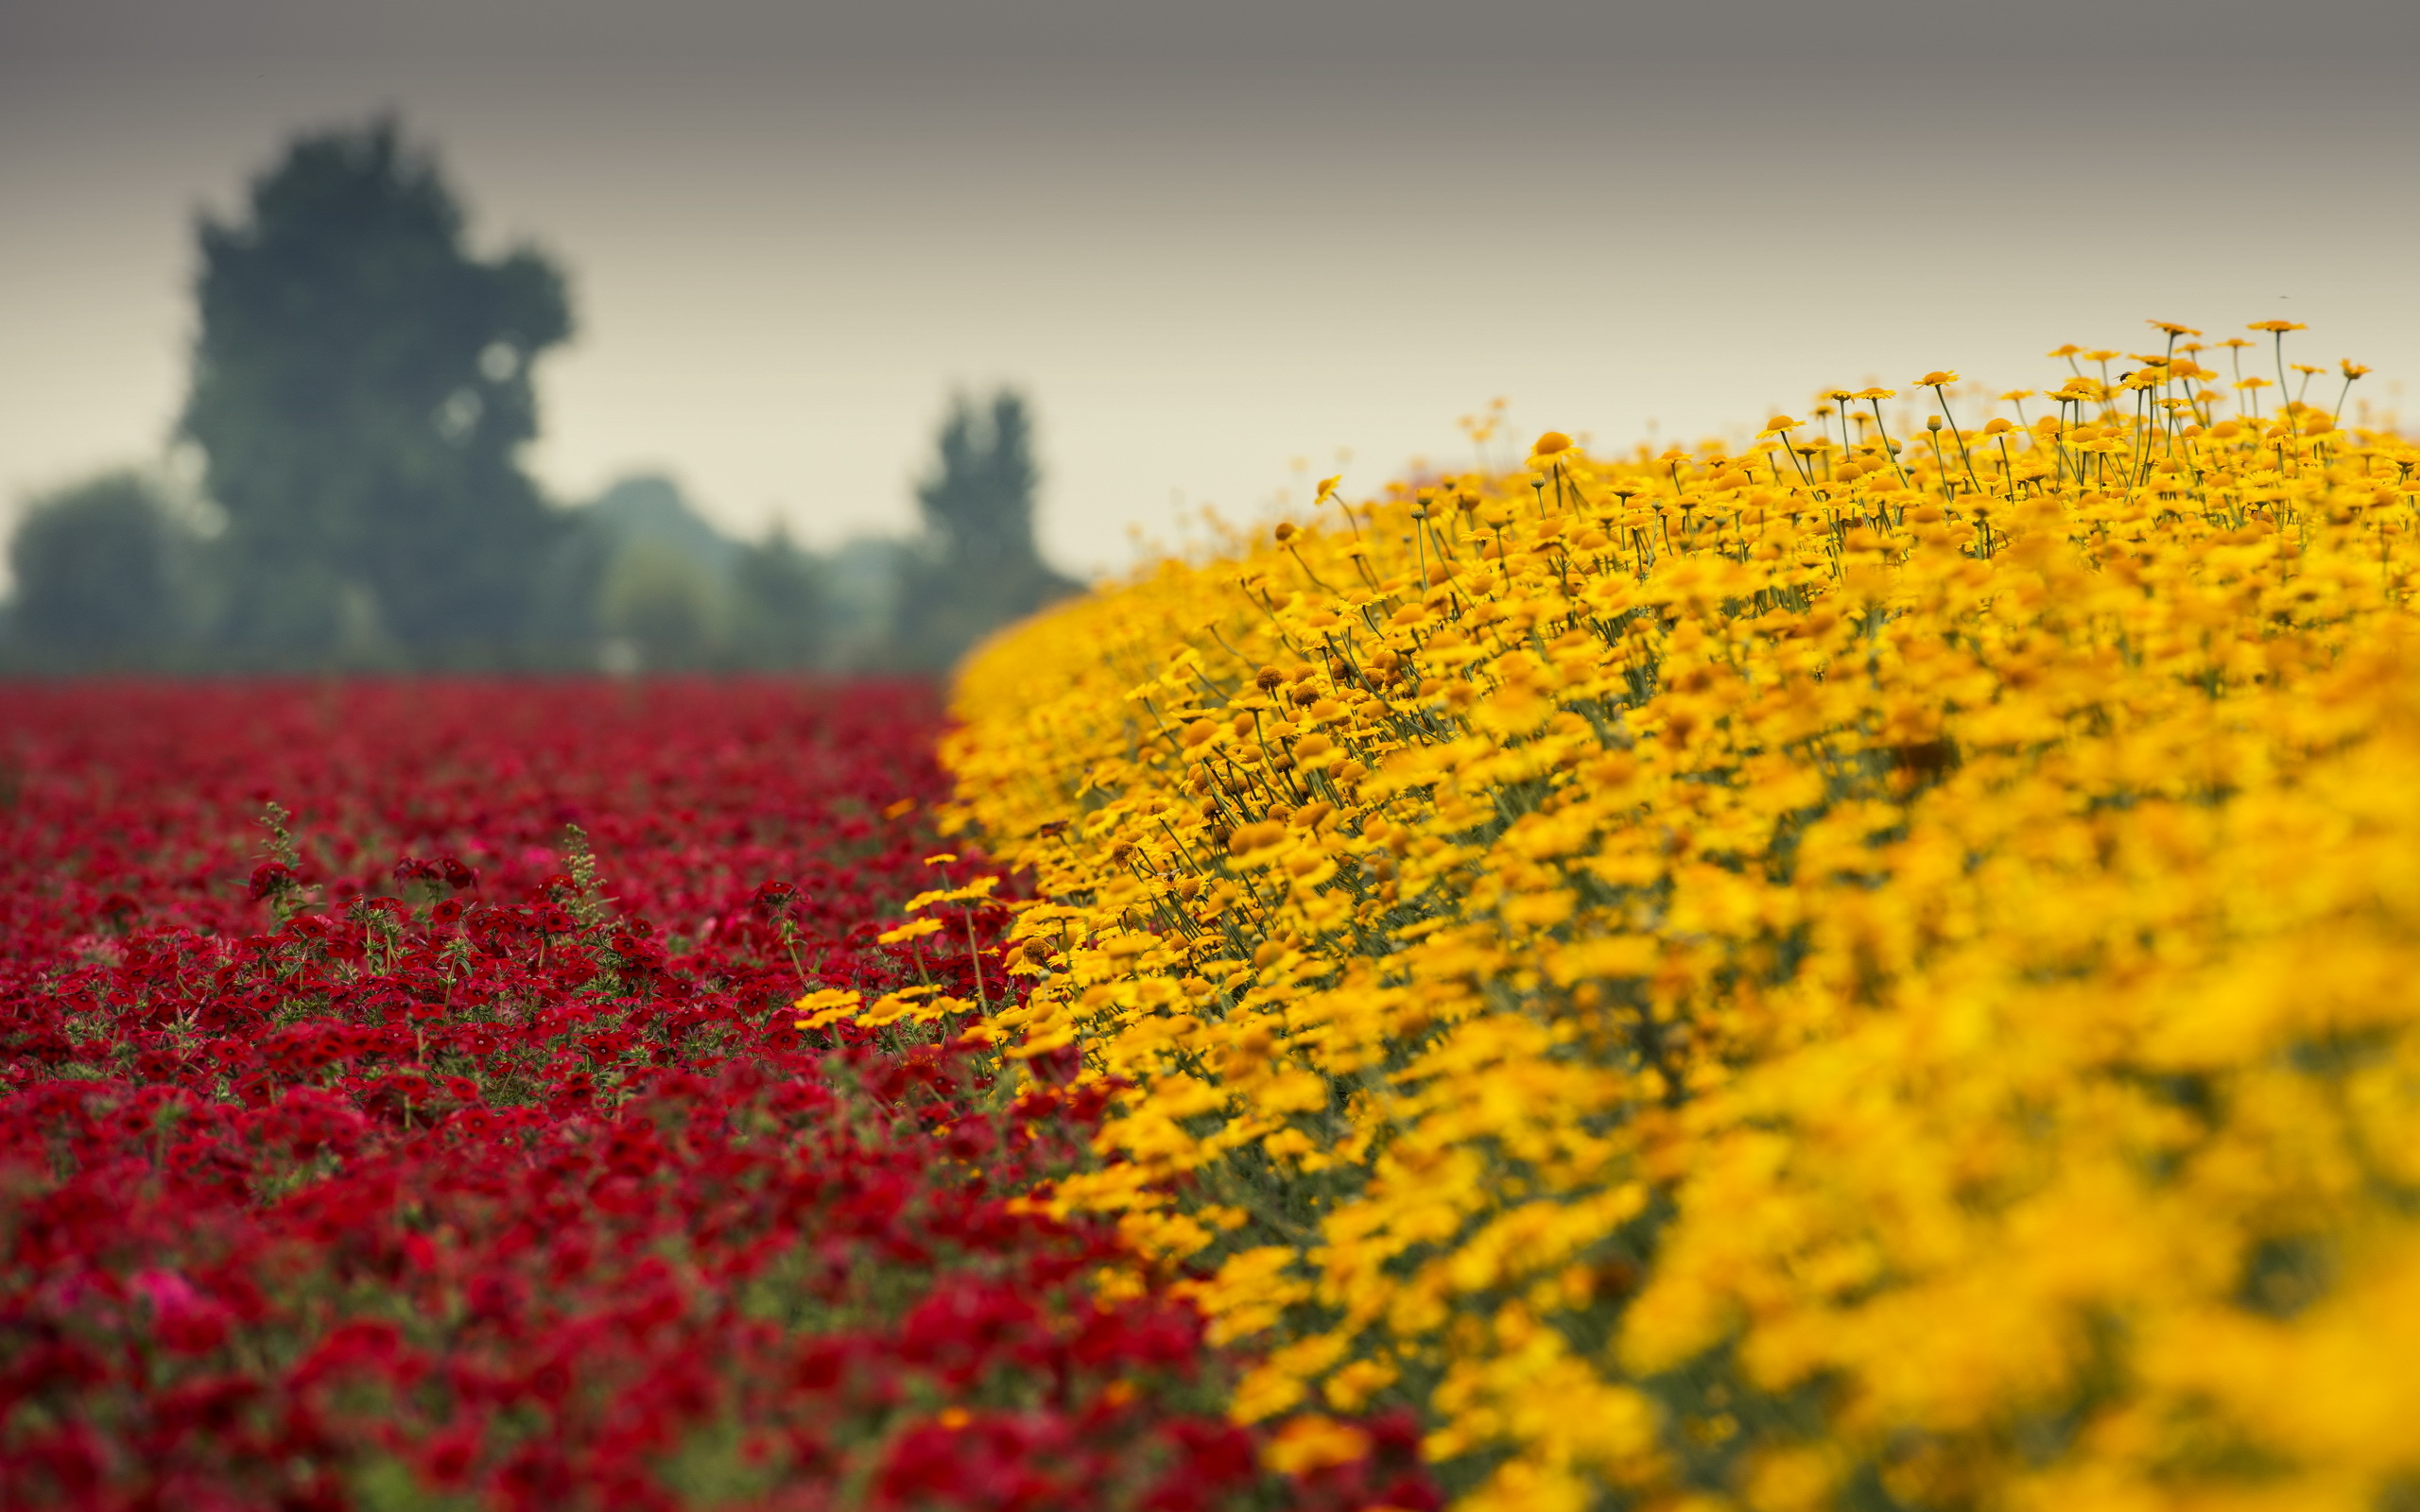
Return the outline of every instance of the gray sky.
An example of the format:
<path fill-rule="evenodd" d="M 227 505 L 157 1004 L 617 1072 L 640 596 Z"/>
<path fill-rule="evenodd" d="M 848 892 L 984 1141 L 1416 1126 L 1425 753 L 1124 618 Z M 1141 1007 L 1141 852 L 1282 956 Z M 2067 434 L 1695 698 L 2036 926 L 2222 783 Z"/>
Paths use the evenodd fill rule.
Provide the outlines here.
<path fill-rule="evenodd" d="M 1752 424 L 1820 386 L 1952 367 L 1999 387 L 2039 385 L 2061 341 L 2148 350 L 2148 317 L 2226 333 L 2276 315 L 2310 323 L 2295 355 L 2376 365 L 2374 400 L 2420 370 L 2409 154 L 2420 118 L 2418 9 L 2373 4 L 1789 4 L 1135 3 L 632 4 L 617 0 L 88 0 L 0 2 L 0 499 L 161 447 L 183 387 L 194 214 L 229 211 L 291 131 L 391 110 L 441 154 L 485 247 L 533 240 L 571 271 L 581 333 L 540 369 L 544 431 L 531 462 L 567 498 L 637 467 L 668 470 L 725 525 L 753 531 L 778 512 L 818 542 L 909 521 L 908 486 L 952 386 L 1022 383 L 1039 406 L 1046 465 L 1046 545 L 1080 569 L 1124 561 L 1131 525 L 1167 536 L 1178 498 L 1248 515 L 1349 449 L 1348 486 L 1371 487 L 1415 456 L 1466 457 L 1455 419 L 1503 394 L 1522 429 L 1557 426 L 1614 443 Z"/>

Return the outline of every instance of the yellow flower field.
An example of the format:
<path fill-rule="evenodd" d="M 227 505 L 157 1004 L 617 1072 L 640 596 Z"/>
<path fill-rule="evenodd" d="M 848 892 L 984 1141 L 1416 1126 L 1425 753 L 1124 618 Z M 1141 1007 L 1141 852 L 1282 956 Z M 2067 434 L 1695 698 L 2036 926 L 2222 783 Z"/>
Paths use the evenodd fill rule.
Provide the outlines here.
<path fill-rule="evenodd" d="M 1521 472 L 1425 478 L 1350 504 L 1324 491 L 1309 519 L 1053 611 L 978 652 L 959 691 L 958 823 L 1037 881 L 1011 957 L 1031 998 L 988 1022 L 1008 1056 L 1078 1043 L 1089 1074 L 1123 1080 L 1098 1166 L 1048 1194 L 1061 1208 L 1116 1213 L 1142 1255 L 1191 1280 L 1219 1339 L 1256 1362 L 1233 1405 L 1303 1464 L 1354 1446 L 1327 1417 L 1407 1403 L 1430 1426 L 1426 1450 L 1463 1507 L 2371 1507 L 2420 1496 L 2420 638 L 2413 443 L 2331 414 L 2359 369 L 2289 370 L 2274 321 L 2247 351 L 2167 326 L 2152 353 L 2074 352 L 2072 379 L 1984 423 L 1932 372 L 1897 392 L 1838 389 L 1744 446 L 1593 455 L 1549 433 Z M 2276 357 L 2274 385 L 2202 366 Z"/>

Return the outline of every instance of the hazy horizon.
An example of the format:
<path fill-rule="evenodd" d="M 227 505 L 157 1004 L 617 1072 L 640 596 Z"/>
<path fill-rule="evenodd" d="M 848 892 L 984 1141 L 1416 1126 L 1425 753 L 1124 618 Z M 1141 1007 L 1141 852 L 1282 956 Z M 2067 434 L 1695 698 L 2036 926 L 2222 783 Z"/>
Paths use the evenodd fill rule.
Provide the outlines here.
<path fill-rule="evenodd" d="M 669 472 L 725 528 L 752 534 L 778 515 L 816 544 L 912 523 L 908 490 L 952 387 L 1018 383 L 1038 407 L 1046 549 L 1080 572 L 1123 563 L 1130 525 L 1168 535 L 1179 499 L 1247 517 L 1348 449 L 1347 489 L 1370 489 L 1413 459 L 1467 456 L 1455 419 L 1504 395 L 1520 428 L 1561 427 L 1613 445 L 1751 425 L 1823 385 L 1951 367 L 1998 387 L 2040 387 L 2058 342 L 2149 350 L 2153 317 L 2228 335 L 2255 318 L 2302 319 L 2299 360 L 2369 362 L 2373 404 L 2420 372 L 2420 308 L 2406 250 L 2420 215 L 2398 185 L 2416 112 L 2395 75 L 2414 58 L 2414 24 L 2385 6 L 2308 6 L 2276 52 L 2250 6 L 2198 7 L 2192 46 L 2172 45 L 2174 7 L 2033 6 L 2002 21 L 1888 3 L 1813 9 L 1718 3 L 1640 19 L 1550 4 L 1483 18 L 1371 3 L 1243 7 L 1218 17 L 1102 5 L 774 8 L 444 4 L 400 13 L 244 0 L 199 18 L 161 0 L 0 9 L 0 507 L 98 467 L 157 454 L 183 396 L 195 214 L 228 215 L 292 132 L 392 112 L 442 159 L 483 249 L 532 241 L 569 270 L 579 334 L 539 368 L 544 424 L 532 469 L 567 500 L 639 469 Z"/>

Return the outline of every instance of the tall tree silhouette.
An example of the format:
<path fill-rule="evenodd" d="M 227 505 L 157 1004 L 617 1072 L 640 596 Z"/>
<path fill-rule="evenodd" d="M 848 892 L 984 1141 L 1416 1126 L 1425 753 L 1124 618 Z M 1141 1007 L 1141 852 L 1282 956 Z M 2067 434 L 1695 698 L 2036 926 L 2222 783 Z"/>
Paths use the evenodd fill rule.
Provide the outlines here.
<path fill-rule="evenodd" d="M 434 662 L 488 661 L 524 633 L 533 573 L 558 524 L 521 469 L 517 452 L 536 432 L 530 364 L 572 330 L 563 279 L 546 260 L 527 249 L 486 262 L 465 249 L 462 213 L 431 157 L 407 144 L 390 119 L 302 137 L 251 186 L 247 215 L 234 224 L 200 223 L 199 334 L 183 427 L 207 455 L 206 486 L 229 520 L 217 549 L 228 590 L 222 635 L 233 649 L 266 660 L 303 662 L 354 654 Z"/>
<path fill-rule="evenodd" d="M 1032 425 L 1027 403 L 1015 390 L 1001 389 L 982 407 L 962 394 L 955 397 L 938 436 L 936 466 L 916 488 L 925 536 L 901 585 L 895 643 L 901 662 L 914 669 L 942 671 L 988 633 L 1077 590 L 1077 585 L 1043 561 L 1034 538 L 1034 497 L 1040 474 L 1032 455 Z"/>

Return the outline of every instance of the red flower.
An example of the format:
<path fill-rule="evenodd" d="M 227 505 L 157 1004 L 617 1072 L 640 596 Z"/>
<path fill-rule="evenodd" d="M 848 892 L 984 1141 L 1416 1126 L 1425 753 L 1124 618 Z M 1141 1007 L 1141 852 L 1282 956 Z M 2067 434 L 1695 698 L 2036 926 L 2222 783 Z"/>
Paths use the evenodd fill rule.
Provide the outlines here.
<path fill-rule="evenodd" d="M 1370 1493 L 1426 1507 L 1416 1461 L 1375 1427 L 1372 1460 L 1302 1486 L 1263 1477 L 1249 1436 L 1195 1403 L 1204 1355 L 1197 1315 L 1164 1295 L 1097 1306 L 1085 1279 L 1118 1252 L 1111 1229 L 1050 1222 L 1014 1200 L 1082 1155 L 1112 1089 L 1074 1083 L 1073 1051 L 1035 1063 L 1040 1087 L 1004 1109 L 978 1052 L 959 1043 L 793 1029 L 790 1003 L 815 986 L 882 995 L 928 970 L 949 993 L 972 996 L 974 962 L 954 936 L 918 957 L 876 946 L 868 920 L 931 884 L 929 831 L 863 817 L 905 799 L 922 816 L 943 795 L 931 690 L 905 683 L 817 690 L 791 683 L 425 683 L 23 686 L 0 702 L 0 741 L 43 786 L 39 821 L 0 815 L 0 1227 L 17 1237 L 0 1296 L 10 1331 L 0 1389 L 44 1408 L 0 1434 L 0 1478 L 17 1505 L 341 1506 L 363 1477 L 403 1467 L 431 1491 L 494 1507 L 674 1507 L 683 1483 L 765 1487 L 769 1506 L 823 1507 L 849 1486 L 890 1506 L 1191 1508 Z M 302 867 L 244 851 L 268 796 L 287 809 Z M 575 885 L 568 822 L 582 826 L 597 885 Z M 1007 910 L 975 909 L 977 948 L 994 949 Z M 291 916 L 270 933 L 234 884 Z"/>

